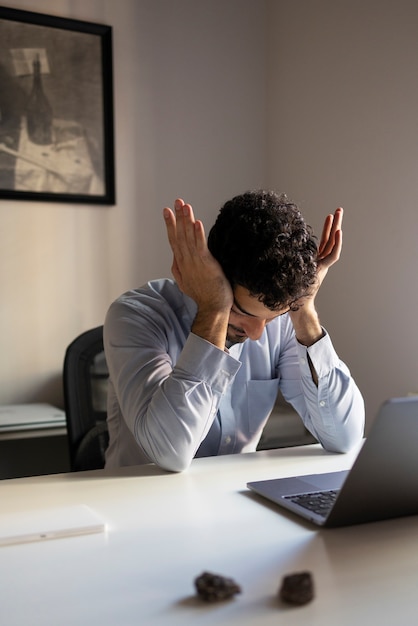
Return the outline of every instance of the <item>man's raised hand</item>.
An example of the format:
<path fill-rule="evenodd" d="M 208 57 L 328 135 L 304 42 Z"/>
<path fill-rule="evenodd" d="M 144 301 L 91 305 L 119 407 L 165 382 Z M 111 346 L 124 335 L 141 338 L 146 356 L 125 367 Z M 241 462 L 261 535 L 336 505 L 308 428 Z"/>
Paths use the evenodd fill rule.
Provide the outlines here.
<path fill-rule="evenodd" d="M 196 302 L 199 310 L 210 311 L 230 311 L 233 301 L 232 289 L 219 264 L 209 251 L 202 222 L 195 219 L 192 206 L 177 198 L 174 205 L 174 212 L 166 207 L 163 212 L 166 225 L 168 238 L 173 254 L 172 273 L 181 290 Z"/>

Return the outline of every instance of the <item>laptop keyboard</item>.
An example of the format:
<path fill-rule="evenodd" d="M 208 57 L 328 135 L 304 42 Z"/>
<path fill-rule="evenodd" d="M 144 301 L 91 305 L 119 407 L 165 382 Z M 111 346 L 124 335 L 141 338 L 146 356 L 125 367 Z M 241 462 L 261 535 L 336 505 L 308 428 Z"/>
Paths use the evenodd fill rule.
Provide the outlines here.
<path fill-rule="evenodd" d="M 319 515 L 326 517 L 329 512 L 332 508 L 339 492 L 338 490 L 327 490 L 318 492 L 306 493 L 287 496 L 285 498 Z"/>

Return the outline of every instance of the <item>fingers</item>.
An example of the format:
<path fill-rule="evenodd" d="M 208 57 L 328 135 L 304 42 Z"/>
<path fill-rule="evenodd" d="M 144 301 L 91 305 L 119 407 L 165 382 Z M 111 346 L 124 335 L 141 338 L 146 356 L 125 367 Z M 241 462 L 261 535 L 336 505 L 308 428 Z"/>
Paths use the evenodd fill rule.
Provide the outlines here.
<path fill-rule="evenodd" d="M 167 233 L 170 245 L 174 253 L 178 260 L 186 258 L 192 257 L 196 254 L 201 254 L 205 252 L 207 248 L 205 234 L 202 222 L 195 219 L 192 207 L 179 198 L 174 202 L 174 212 L 170 209 L 166 207 L 163 211 L 163 215 L 166 223 Z"/>
<path fill-rule="evenodd" d="M 326 217 L 322 234 L 318 250 L 318 259 L 321 260 L 327 257 L 332 257 L 334 263 L 339 257 L 341 252 L 342 242 L 342 230 L 343 208 L 337 208 L 333 216 L 332 213 Z"/>
<path fill-rule="evenodd" d="M 326 217 L 318 249 L 318 255 L 320 256 L 322 253 L 329 239 L 330 234 L 333 221 L 333 215 L 331 214 Z"/>
<path fill-rule="evenodd" d="M 212 311 L 218 309 L 224 312 L 230 309 L 233 300 L 231 287 L 220 265 L 209 251 L 202 222 L 195 219 L 192 207 L 181 199 L 177 199 L 174 204 L 174 210 L 167 208 L 163 209 L 163 214 L 167 230 L 168 239 L 173 252 L 172 273 L 181 291 L 193 299 L 196 303 L 199 309 Z"/>
<path fill-rule="evenodd" d="M 332 265 L 339 260 L 342 250 L 342 246 L 343 234 L 341 229 L 335 232 L 334 244 L 329 254 L 324 258 L 328 260 L 328 266 Z"/>
<path fill-rule="evenodd" d="M 176 220 L 172 210 L 167 207 L 163 209 L 163 214 L 166 226 L 168 240 L 173 252 L 176 245 Z"/>
<path fill-rule="evenodd" d="M 174 211 L 167 207 L 163 211 L 163 215 L 166 223 L 167 233 L 170 245 L 174 253 L 177 253 L 185 239 L 183 215 L 183 210 L 186 205 L 182 199 L 179 198 L 175 200 L 174 207 Z M 186 214 L 189 212 L 185 209 Z"/>

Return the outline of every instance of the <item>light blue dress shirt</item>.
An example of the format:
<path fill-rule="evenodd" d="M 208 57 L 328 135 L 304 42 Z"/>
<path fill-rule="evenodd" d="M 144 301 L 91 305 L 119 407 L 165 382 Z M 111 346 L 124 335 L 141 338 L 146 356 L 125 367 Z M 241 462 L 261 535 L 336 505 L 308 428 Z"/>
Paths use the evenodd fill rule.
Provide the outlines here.
<path fill-rule="evenodd" d="M 363 399 L 347 367 L 338 357 L 327 334 L 308 349 L 297 342 L 290 318 L 287 314 L 277 317 L 266 326 L 261 338 L 256 341 L 247 340 L 223 351 L 190 331 L 197 309 L 193 300 L 183 294 L 173 280 L 160 279 L 124 294 L 109 307 L 104 326 L 105 353 L 109 370 L 108 419 L 110 441 L 106 456 L 106 468 L 153 462 L 170 471 L 181 471 L 187 468 L 194 457 L 255 451 L 265 424 L 274 405 L 279 387 L 284 397 L 298 412 L 305 426 L 326 450 L 337 452 L 346 452 L 362 438 L 364 427 L 364 404 Z M 318 386 L 313 382 L 308 360 L 308 354 L 318 375 Z"/>

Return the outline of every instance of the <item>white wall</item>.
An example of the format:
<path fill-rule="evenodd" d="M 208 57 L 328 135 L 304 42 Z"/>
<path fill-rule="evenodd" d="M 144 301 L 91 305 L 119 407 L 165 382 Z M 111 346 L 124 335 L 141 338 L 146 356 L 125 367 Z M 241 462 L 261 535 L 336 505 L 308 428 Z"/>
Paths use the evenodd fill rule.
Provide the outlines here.
<path fill-rule="evenodd" d="M 343 258 L 327 277 L 318 302 L 322 321 L 330 331 L 340 356 L 349 364 L 365 396 L 369 422 L 383 398 L 418 389 L 417 359 L 418 345 L 415 318 L 418 296 L 416 286 L 418 215 L 417 137 L 418 83 L 416 74 L 418 3 L 412 0 L 259 0 L 17 0 L 2 5 L 113 25 L 114 41 L 116 162 L 117 170 L 117 205 L 111 208 L 0 201 L 0 281 L 2 297 L 0 312 L 0 403 L 43 400 L 61 404 L 61 367 L 65 347 L 76 334 L 102 321 L 109 302 L 121 292 L 150 278 L 169 274 L 170 261 L 160 209 L 180 194 L 193 203 L 209 227 L 221 203 L 232 195 L 263 184 L 284 191 L 299 202 L 319 235 L 325 214 L 341 204 L 345 209 Z"/>
<path fill-rule="evenodd" d="M 62 406 L 61 368 L 66 346 L 79 333 L 102 322 L 110 301 L 127 289 L 142 284 L 146 279 L 169 275 L 171 261 L 161 216 L 162 208 L 180 195 L 192 203 L 209 228 L 221 203 L 232 195 L 265 184 L 266 129 L 265 124 L 265 3 L 257 0 L 65 0 L 18 0 L 2 2 L 2 6 L 113 25 L 117 205 L 112 207 L 0 201 L 0 279 L 1 297 L 0 320 L 0 404 L 45 400 Z"/>
<path fill-rule="evenodd" d="M 365 396 L 369 423 L 383 399 L 392 395 L 402 395 L 418 389 L 418 336 L 416 320 L 418 305 L 417 275 L 418 195 L 418 82 L 417 75 L 418 43 L 417 33 L 418 4 L 415 0 L 269 0 L 269 112 L 268 185 L 283 189 L 301 203 L 309 220 L 319 233 L 324 215 L 338 206 L 345 207 L 344 250 L 340 264 L 332 269 L 322 290 L 319 307 L 324 325 L 331 331 L 337 350 L 350 366 Z"/>

